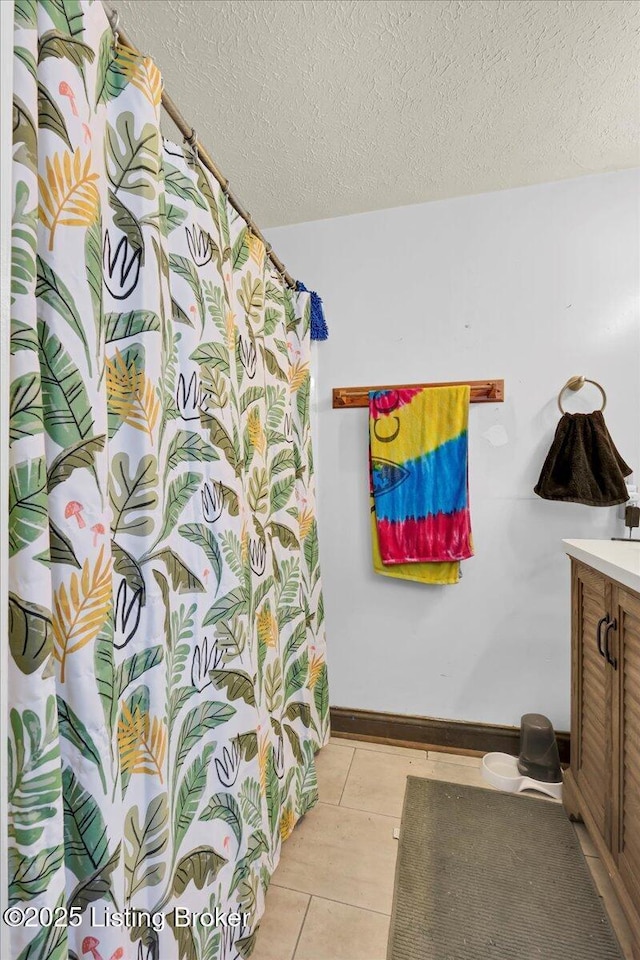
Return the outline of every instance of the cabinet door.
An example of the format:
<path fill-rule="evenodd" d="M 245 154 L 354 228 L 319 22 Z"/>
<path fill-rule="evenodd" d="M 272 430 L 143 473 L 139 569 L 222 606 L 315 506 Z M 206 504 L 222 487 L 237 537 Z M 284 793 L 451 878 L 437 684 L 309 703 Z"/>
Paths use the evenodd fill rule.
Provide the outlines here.
<path fill-rule="evenodd" d="M 619 873 L 636 908 L 640 911 L 640 596 L 619 587 L 614 590 L 612 615 L 616 616 L 617 627 L 612 654 L 617 661 L 614 676 L 614 712 L 616 733 L 614 779 L 614 856 L 617 861 Z"/>
<path fill-rule="evenodd" d="M 608 612 L 611 593 L 609 581 L 597 572 L 573 561 L 572 608 L 572 747 L 571 770 L 580 792 L 598 831 L 609 846 L 611 841 L 611 816 L 610 787 L 612 774 L 611 689 L 611 668 L 600 651 L 598 643 L 598 627 Z"/>

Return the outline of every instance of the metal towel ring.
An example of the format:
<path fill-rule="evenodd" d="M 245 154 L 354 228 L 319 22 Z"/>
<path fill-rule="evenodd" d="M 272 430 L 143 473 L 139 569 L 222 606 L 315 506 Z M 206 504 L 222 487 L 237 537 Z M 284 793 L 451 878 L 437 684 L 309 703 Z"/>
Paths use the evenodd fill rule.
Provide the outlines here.
<path fill-rule="evenodd" d="M 606 393 L 603 387 L 597 382 L 583 376 L 572 376 L 565 384 L 562 388 L 558 396 L 558 405 L 561 413 L 564 415 L 565 411 L 562 405 L 562 396 L 567 389 L 574 391 L 578 391 L 587 383 L 594 385 L 600 392 L 602 396 L 602 405 L 599 411 L 604 411 L 607 401 Z"/>

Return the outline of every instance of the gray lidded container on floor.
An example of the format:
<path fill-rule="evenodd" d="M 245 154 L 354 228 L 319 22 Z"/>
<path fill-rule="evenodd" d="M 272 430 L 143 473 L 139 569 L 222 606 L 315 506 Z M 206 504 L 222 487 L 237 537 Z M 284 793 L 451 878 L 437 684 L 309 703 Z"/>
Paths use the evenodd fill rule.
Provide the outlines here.
<path fill-rule="evenodd" d="M 562 781 L 562 775 L 556 738 L 551 721 L 542 714 L 529 713 L 522 716 L 521 721 L 520 746 L 520 752 L 518 760 L 518 769 L 521 774 L 535 780 L 548 783 L 558 783 Z"/>

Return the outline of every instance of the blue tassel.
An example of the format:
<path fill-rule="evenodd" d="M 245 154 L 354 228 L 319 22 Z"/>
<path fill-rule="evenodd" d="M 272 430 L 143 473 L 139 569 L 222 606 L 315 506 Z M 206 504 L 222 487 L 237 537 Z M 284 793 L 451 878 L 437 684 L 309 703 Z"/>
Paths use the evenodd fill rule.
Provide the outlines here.
<path fill-rule="evenodd" d="M 325 319 L 321 297 L 314 291 L 310 291 L 310 330 L 311 340 L 322 341 L 327 340 L 329 335 Z M 297 281 L 297 290 L 303 292 L 309 292 L 302 282 Z"/>

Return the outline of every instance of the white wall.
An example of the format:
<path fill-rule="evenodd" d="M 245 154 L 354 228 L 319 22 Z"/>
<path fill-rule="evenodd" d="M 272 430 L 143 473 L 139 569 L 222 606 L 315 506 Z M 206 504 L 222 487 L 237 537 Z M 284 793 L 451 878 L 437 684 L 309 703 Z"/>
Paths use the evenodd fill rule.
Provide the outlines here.
<path fill-rule="evenodd" d="M 332 705 L 515 725 L 524 711 L 546 712 L 559 730 L 569 728 L 569 563 L 559 542 L 566 537 L 609 537 L 622 531 L 617 509 L 546 502 L 532 492 L 558 420 L 557 392 L 570 375 L 583 374 L 601 382 L 609 394 L 606 421 L 620 452 L 637 471 L 640 466 L 640 345 L 638 251 L 638 170 L 617 173 L 272 229 L 269 238 L 291 272 L 323 295 L 331 338 L 317 349 L 318 482 L 320 527 Z M 505 378 L 506 402 L 470 407 L 470 492 L 476 556 L 463 564 L 463 579 L 457 586 L 431 587 L 377 577 L 372 572 L 368 524 L 367 411 L 331 409 L 331 387 L 487 378 Z M 568 401 L 571 411 L 594 408 L 597 392 L 588 387 Z"/>

